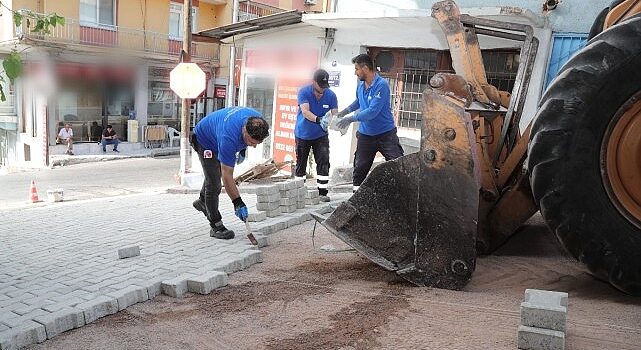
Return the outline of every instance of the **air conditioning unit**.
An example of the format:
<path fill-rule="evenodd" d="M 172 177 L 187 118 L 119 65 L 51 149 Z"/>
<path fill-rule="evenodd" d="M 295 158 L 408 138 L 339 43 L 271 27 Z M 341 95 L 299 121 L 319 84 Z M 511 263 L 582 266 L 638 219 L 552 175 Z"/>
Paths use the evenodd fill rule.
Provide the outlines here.
<path fill-rule="evenodd" d="M 318 0 L 304 0 L 304 4 L 307 5 L 316 5 L 317 1 Z"/>

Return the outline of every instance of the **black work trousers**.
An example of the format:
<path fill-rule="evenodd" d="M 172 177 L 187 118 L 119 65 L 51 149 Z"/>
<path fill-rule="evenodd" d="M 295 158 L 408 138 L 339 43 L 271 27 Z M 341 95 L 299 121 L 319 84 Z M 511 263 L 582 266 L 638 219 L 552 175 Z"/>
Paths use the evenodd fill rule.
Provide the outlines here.
<path fill-rule="evenodd" d="M 208 219 L 211 227 L 215 227 L 216 223 L 221 222 L 222 217 L 218 209 L 219 205 L 219 196 L 222 188 L 221 181 L 221 166 L 216 154 L 213 151 L 204 149 L 197 141 L 196 135 L 192 134 L 191 141 L 193 149 L 197 152 L 204 174 L 204 181 L 200 193 L 200 199 L 205 205 Z"/>
<path fill-rule="evenodd" d="M 330 164 L 329 159 L 329 141 L 328 134 L 319 138 L 312 140 L 306 140 L 298 138 L 295 139 L 296 145 L 296 167 L 295 174 L 297 178 L 305 178 L 306 176 L 307 163 L 309 154 L 311 149 L 313 153 L 316 164 L 317 184 L 319 195 L 327 195 L 328 191 L 329 173 Z"/>
<path fill-rule="evenodd" d="M 354 190 L 357 190 L 365 179 L 372 165 L 377 152 L 381 153 L 387 161 L 395 159 L 404 155 L 404 153 L 397 135 L 397 129 L 395 128 L 380 135 L 370 136 L 362 134 L 357 132 L 357 146 L 355 151 L 353 180 Z"/>

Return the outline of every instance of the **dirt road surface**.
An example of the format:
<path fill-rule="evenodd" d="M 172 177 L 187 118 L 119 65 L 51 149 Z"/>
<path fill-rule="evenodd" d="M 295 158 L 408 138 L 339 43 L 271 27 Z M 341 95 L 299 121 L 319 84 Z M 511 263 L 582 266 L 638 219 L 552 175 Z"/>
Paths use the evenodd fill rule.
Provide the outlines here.
<path fill-rule="evenodd" d="M 545 227 L 540 216 L 535 216 L 524 229 L 493 256 L 478 258 L 476 273 L 463 292 L 415 287 L 354 252 L 326 252 L 318 248 L 329 244 L 338 249 L 349 248 L 321 227 L 316 232 L 314 249 L 311 238 L 313 224 L 309 222 L 272 235 L 272 245 L 263 249 L 265 262 L 230 276 L 230 285 L 206 296 L 192 295 L 180 300 L 162 296 L 100 320 L 94 324 L 66 333 L 32 348 L 37 349 L 497 349 L 516 349 L 519 308 L 526 287 L 569 292 L 570 297 L 566 349 L 641 349 L 641 298 L 630 297 L 593 278 L 558 246 L 556 239 Z"/>

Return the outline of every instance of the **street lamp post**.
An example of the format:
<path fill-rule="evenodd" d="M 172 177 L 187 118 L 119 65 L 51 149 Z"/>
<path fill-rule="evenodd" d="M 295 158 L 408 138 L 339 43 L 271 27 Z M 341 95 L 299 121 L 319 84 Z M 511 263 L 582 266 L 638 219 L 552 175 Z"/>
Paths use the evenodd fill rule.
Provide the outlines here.
<path fill-rule="evenodd" d="M 187 98 L 182 98 L 181 115 L 181 126 L 180 149 L 180 159 L 181 159 L 179 172 L 181 185 L 185 185 L 185 175 L 191 168 L 189 142 L 190 126 L 190 100 Z M 183 7 L 183 35 L 182 58 L 182 63 L 190 63 L 191 59 L 190 52 L 191 52 L 192 32 L 192 0 L 184 0 Z"/>

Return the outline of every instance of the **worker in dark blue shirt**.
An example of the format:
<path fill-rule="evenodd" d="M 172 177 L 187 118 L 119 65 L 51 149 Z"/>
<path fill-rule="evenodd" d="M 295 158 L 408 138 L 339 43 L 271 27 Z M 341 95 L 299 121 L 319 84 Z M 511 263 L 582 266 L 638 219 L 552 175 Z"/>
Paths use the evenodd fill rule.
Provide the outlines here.
<path fill-rule="evenodd" d="M 354 160 L 353 189 L 355 192 L 365 179 L 372 165 L 377 152 L 380 152 L 389 161 L 404 155 L 399 139 L 390 106 L 390 90 L 387 82 L 375 71 L 372 59 L 366 54 L 360 54 L 352 59 L 355 69 L 355 74 L 359 80 L 356 93 L 356 100 L 345 109 L 338 114 L 339 119 L 336 127 L 343 129 L 353 122 L 361 122 L 356 135 L 357 143 Z M 357 112 L 350 116 L 345 116 L 352 112 Z"/>
<path fill-rule="evenodd" d="M 329 202 L 328 192 L 329 172 L 330 165 L 329 158 L 329 140 L 327 130 L 329 119 L 329 112 L 335 115 L 337 111 L 337 98 L 334 92 L 329 89 L 329 75 L 325 70 L 319 69 L 314 74 L 312 83 L 299 89 L 298 96 L 298 103 L 299 107 L 295 129 L 296 155 L 296 178 L 306 179 L 307 160 L 311 148 L 316 164 L 316 174 L 317 185 L 321 201 Z"/>
<path fill-rule="evenodd" d="M 210 113 L 197 124 L 191 138 L 192 146 L 197 153 L 204 172 L 204 180 L 199 199 L 193 202 L 194 207 L 205 214 L 210 223 L 210 236 L 219 239 L 232 239 L 235 235 L 233 231 L 226 228 L 222 222 L 222 217 L 218 209 L 221 189 L 221 178 L 227 194 L 233 203 L 236 216 L 242 221 L 246 221 L 248 217 L 248 210 L 240 195 L 236 184 L 233 178 L 233 174 L 237 153 L 246 150 L 247 146 L 255 147 L 262 142 L 269 134 L 269 127 L 258 111 L 245 107 L 229 107 Z"/>

